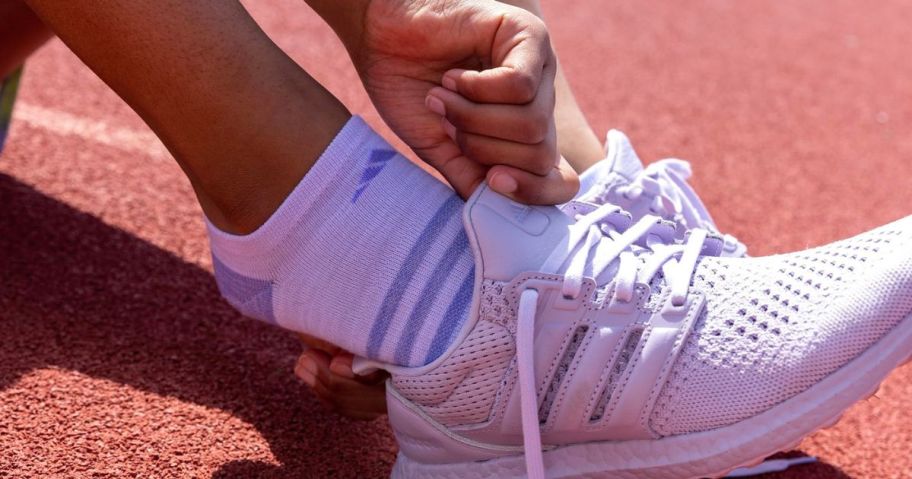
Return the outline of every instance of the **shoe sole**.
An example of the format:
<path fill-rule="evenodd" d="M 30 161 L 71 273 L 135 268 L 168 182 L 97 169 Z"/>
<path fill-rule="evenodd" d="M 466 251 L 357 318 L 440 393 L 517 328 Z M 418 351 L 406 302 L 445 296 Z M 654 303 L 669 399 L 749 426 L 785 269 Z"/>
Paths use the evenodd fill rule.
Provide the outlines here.
<path fill-rule="evenodd" d="M 760 414 L 735 424 L 713 430 L 652 440 L 594 442 L 560 447 L 544 452 L 546 475 L 550 478 L 607 477 L 622 479 L 670 479 L 720 477 L 737 468 L 755 465 L 777 452 L 793 449 L 808 435 L 836 424 L 848 408 L 876 393 L 882 381 L 896 368 L 912 359 L 912 313 L 884 337 L 852 361 L 807 390 Z M 522 455 L 505 456 L 483 461 L 447 464 L 426 464 L 414 462 L 400 452 L 392 473 L 392 478 L 525 478 L 525 463 Z"/>

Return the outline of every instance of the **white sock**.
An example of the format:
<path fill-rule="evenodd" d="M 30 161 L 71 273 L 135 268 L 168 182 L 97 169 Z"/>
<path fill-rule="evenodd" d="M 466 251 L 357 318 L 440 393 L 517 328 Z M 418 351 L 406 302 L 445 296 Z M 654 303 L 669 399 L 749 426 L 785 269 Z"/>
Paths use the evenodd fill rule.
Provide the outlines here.
<path fill-rule="evenodd" d="M 216 278 L 224 298 L 246 315 L 321 338 L 363 357 L 406 366 L 426 365 L 446 350 L 468 315 L 474 287 L 474 261 L 461 219 L 464 202 L 449 188 L 403 157 L 358 117 L 352 118 L 276 212 L 257 231 L 245 236 L 231 235 L 208 224 Z"/>

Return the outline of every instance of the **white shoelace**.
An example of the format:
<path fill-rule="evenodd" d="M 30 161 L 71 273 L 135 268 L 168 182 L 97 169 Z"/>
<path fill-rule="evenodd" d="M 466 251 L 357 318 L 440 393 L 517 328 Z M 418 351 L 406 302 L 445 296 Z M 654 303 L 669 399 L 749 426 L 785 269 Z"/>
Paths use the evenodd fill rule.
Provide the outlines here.
<path fill-rule="evenodd" d="M 715 233 L 718 231 L 707 209 L 687 181 L 692 175 L 692 170 L 688 161 L 672 158 L 658 161 L 649 165 L 634 178 L 629 184 L 618 187 L 615 191 L 625 199 L 631 202 L 649 201 L 651 213 L 682 225 L 689 229 L 699 228 L 706 229 Z M 743 246 L 735 237 L 725 234 L 723 238 L 725 251 L 732 252 Z"/>
<path fill-rule="evenodd" d="M 631 226 L 622 224 L 625 217 L 618 206 L 606 204 L 585 215 L 577 215 L 577 223 L 570 227 L 569 243 L 557 246 L 541 269 L 546 272 L 558 272 L 569 259 L 569 263 L 564 270 L 562 293 L 567 297 L 577 298 L 581 292 L 587 265 L 591 265 L 591 276 L 596 279 L 617 259 L 618 268 L 614 278 L 614 299 L 623 302 L 633 301 L 636 283 L 649 283 L 661 269 L 669 287 L 672 304 L 679 307 L 685 304 L 691 279 L 708 234 L 706 230 L 693 229 L 683 243 L 677 243 L 665 233 L 670 227 L 657 216 L 646 216 Z M 517 342 L 518 377 L 521 403 L 521 413 L 527 476 L 531 479 L 545 479 L 538 409 L 537 388 L 534 367 L 534 332 L 538 295 L 535 289 L 527 289 L 521 295 L 518 307 Z M 645 262 L 641 262 L 637 255 L 645 255 Z"/>

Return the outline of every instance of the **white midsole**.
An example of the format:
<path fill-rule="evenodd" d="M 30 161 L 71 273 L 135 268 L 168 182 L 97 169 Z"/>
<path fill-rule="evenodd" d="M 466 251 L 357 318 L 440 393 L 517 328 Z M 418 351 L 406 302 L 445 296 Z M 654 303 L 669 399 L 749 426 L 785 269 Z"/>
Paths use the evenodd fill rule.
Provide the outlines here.
<path fill-rule="evenodd" d="M 771 454 L 793 446 L 806 436 L 838 419 L 846 409 L 873 393 L 887 375 L 912 355 L 912 313 L 884 337 L 852 361 L 807 390 L 756 416 L 722 428 L 696 433 L 650 440 L 596 442 L 564 446 L 544 452 L 546 473 L 549 478 L 598 477 L 649 479 L 656 478 L 680 479 L 718 476 L 734 468 L 758 461 Z M 392 474 L 393 478 L 517 478 L 525 476 L 524 458 L 521 454 L 501 457 L 484 461 L 444 464 L 425 464 L 416 462 L 400 453 Z"/>

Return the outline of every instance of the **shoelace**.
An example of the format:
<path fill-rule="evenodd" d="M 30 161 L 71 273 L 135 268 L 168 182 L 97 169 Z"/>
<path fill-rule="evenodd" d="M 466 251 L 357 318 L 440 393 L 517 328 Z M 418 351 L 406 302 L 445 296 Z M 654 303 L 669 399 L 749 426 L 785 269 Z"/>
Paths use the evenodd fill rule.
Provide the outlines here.
<path fill-rule="evenodd" d="M 569 259 L 561 289 L 566 298 L 577 298 L 581 292 L 587 265 L 591 266 L 591 277 L 598 278 L 617 259 L 619 264 L 614 277 L 614 298 L 624 303 L 634 299 L 636 283 L 649 283 L 661 269 L 669 288 L 672 304 L 679 307 L 685 304 L 691 279 L 708 235 L 707 230 L 693 229 L 682 243 L 676 243 L 668 233 L 672 228 L 659 217 L 647 215 L 628 228 L 629 219 L 617 206 L 606 204 L 587 214 L 577 216 L 577 223 L 571 226 L 568 243 L 559 245 L 551 254 L 542 269 L 546 272 L 558 272 Z M 522 425 L 527 475 L 530 479 L 545 479 L 538 409 L 537 386 L 534 368 L 534 328 L 537 311 L 538 291 L 528 288 L 521 294 L 518 309 L 517 340 L 517 356 Z M 638 254 L 645 255 L 645 262 L 641 262 Z"/>
<path fill-rule="evenodd" d="M 692 175 L 692 170 L 688 161 L 672 158 L 658 161 L 649 165 L 634 178 L 629 184 L 618 187 L 615 191 L 631 202 L 650 201 L 650 211 L 654 214 L 682 225 L 688 229 L 701 228 L 717 233 L 718 231 L 707 209 L 687 181 Z M 736 238 L 727 234 L 722 236 L 724 241 L 723 248 L 728 252 L 734 251 L 742 246 Z"/>

